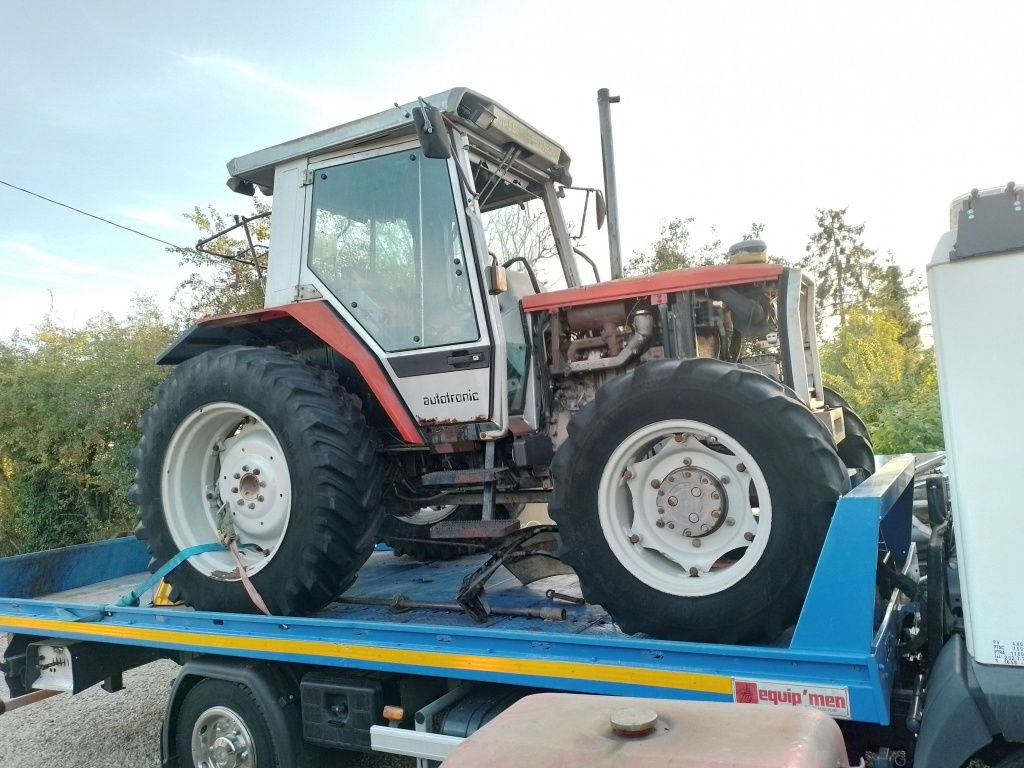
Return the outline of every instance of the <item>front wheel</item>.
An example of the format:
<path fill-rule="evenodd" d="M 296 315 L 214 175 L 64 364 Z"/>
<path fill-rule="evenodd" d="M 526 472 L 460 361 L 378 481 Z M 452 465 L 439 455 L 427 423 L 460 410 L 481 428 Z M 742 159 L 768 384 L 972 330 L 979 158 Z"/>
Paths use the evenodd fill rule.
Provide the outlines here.
<path fill-rule="evenodd" d="M 850 487 L 846 472 L 822 423 L 783 387 L 765 376 L 719 360 L 700 359 L 649 363 L 604 385 L 593 402 L 576 414 L 553 465 L 555 488 L 549 511 L 560 527 L 566 561 L 575 568 L 588 601 L 601 604 L 625 631 L 685 640 L 728 642 L 774 639 L 798 615 L 838 496 Z"/>

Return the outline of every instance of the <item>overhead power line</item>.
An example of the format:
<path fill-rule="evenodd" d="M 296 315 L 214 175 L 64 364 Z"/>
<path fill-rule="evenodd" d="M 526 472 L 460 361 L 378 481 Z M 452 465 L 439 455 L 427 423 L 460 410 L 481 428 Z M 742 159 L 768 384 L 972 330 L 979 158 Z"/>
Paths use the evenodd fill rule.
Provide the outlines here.
<path fill-rule="evenodd" d="M 126 226 L 67 204 L 0 179 L 0 184 L 53 204 L 67 209 L 118 228 L 171 247 L 177 250 L 195 252 L 192 248 L 183 247 L 133 228 Z"/>

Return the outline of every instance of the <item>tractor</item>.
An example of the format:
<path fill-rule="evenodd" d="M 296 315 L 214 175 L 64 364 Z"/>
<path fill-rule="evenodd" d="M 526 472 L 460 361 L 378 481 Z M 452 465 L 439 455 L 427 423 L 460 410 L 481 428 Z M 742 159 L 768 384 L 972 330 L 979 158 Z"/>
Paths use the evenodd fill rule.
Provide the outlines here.
<path fill-rule="evenodd" d="M 770 261 L 762 241 L 740 242 L 726 264 L 623 278 L 621 265 L 608 90 L 599 91 L 606 190 L 572 187 L 569 156 L 560 145 L 497 103 L 473 90 L 458 88 L 231 160 L 228 185 L 238 193 L 274 195 L 264 309 L 201 319 L 162 353 L 159 363 L 176 366 L 141 421 L 133 495 L 153 568 L 190 554 L 167 578 L 178 595 L 197 609 L 251 612 L 257 597 L 277 616 L 316 611 L 346 590 L 381 538 L 403 557 L 437 558 L 472 552 L 516 529 L 523 503 L 544 502 L 558 527 L 561 559 L 575 570 L 586 600 L 601 605 L 625 632 L 708 642 L 771 641 L 793 623 L 802 603 L 838 497 L 875 467 L 867 429 L 844 401 L 821 383 L 812 280 L 800 270 Z M 545 290 L 531 261 L 488 238 L 487 220 L 515 207 L 541 212 L 557 253 L 557 290 Z M 561 201 L 577 188 L 596 200 L 598 224 L 607 216 L 612 279 L 583 284 L 579 264 L 592 264 L 567 227 Z"/>

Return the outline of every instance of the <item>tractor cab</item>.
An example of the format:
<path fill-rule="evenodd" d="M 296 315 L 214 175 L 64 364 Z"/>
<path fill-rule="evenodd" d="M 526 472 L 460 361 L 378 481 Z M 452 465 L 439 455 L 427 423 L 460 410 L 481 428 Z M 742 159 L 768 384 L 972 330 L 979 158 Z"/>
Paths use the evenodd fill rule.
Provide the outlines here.
<path fill-rule="evenodd" d="M 456 423 L 474 425 L 471 436 L 506 433 L 512 418 L 522 421 L 527 390 L 527 343 L 518 299 L 541 288 L 529 264 L 518 251 L 524 233 L 500 231 L 489 240 L 487 220 L 513 208 L 525 210 L 544 231 L 561 267 L 558 281 L 571 288 L 581 283 L 554 184 L 570 184 L 568 154 L 557 144 L 482 94 L 461 88 L 231 160 L 229 187 L 246 193 L 257 186 L 275 198 L 265 305 L 271 308 L 301 299 L 324 298 L 385 368 L 420 428 Z"/>

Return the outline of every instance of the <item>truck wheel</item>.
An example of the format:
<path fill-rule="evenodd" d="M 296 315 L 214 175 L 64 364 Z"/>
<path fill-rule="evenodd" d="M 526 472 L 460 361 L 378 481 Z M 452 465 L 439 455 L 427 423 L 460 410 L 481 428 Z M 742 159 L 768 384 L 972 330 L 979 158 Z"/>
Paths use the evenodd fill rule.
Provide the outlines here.
<path fill-rule="evenodd" d="M 176 752 L 181 768 L 212 768 L 216 766 L 231 766 L 235 768 L 286 768 L 266 717 L 258 701 L 249 689 L 238 683 L 208 679 L 198 683 L 189 691 L 181 705 L 176 734 Z"/>
<path fill-rule="evenodd" d="M 838 444 L 837 450 L 840 457 L 849 469 L 860 470 L 864 473 L 863 480 L 875 473 L 875 458 L 868 428 L 862 420 L 843 397 L 828 387 L 824 387 L 824 401 L 829 408 L 841 407 L 843 410 L 846 438 Z"/>
<path fill-rule="evenodd" d="M 141 420 L 141 439 L 131 457 L 137 471 L 132 497 L 139 507 L 138 537 L 147 541 L 153 571 L 184 548 L 217 541 L 224 529 L 233 532 L 247 574 L 271 611 L 283 615 L 316 610 L 342 592 L 372 551 L 381 518 L 379 500 L 382 487 L 376 437 L 363 418 L 358 401 L 338 386 L 333 377 L 277 349 L 228 347 L 199 355 L 181 364 L 156 392 L 154 404 Z M 184 601 L 201 610 L 252 612 L 255 608 L 239 577 L 231 552 L 217 551 L 194 555 L 166 578 Z"/>
<path fill-rule="evenodd" d="M 728 643 L 774 639 L 797 618 L 838 497 L 849 488 L 849 480 L 825 426 L 781 385 L 755 372 L 714 359 L 652 361 L 608 383 L 570 422 L 568 439 L 558 450 L 553 465 L 555 486 L 549 509 L 560 528 L 564 560 L 576 569 L 586 600 L 603 606 L 624 631 L 675 639 Z"/>
<path fill-rule="evenodd" d="M 480 505 L 439 505 L 419 509 L 407 516 L 389 514 L 382 525 L 382 540 L 391 547 L 395 556 L 407 556 L 417 561 L 448 560 L 482 552 L 486 539 L 473 539 L 474 545 L 447 542 L 430 539 L 430 529 L 440 522 L 481 520 L 482 512 Z M 506 505 L 497 505 L 495 512 L 497 519 L 511 519 L 518 515 L 519 509 Z"/>

